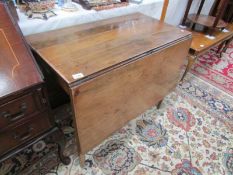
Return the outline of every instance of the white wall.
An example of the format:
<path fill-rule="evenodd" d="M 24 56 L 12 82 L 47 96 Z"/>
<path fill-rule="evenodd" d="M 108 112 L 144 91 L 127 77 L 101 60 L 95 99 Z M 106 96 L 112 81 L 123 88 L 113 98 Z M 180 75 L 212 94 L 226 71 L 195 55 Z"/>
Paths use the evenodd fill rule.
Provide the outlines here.
<path fill-rule="evenodd" d="M 96 21 L 113 17 L 120 16 L 132 13 L 139 12 L 155 18 L 160 19 L 163 4 L 164 0 L 144 0 L 142 4 L 139 5 L 133 4 L 125 7 L 108 10 L 99 11 L 97 12 L 93 10 L 84 10 L 81 8 L 78 12 L 69 13 L 59 10 L 55 10 L 55 13 L 57 13 L 57 16 L 49 18 L 48 20 L 35 19 L 31 20 L 26 16 L 22 13 L 17 10 L 19 17 L 19 25 L 24 35 L 28 35 L 47 31 L 52 30 L 58 29 L 70 26 Z M 184 15 L 185 10 L 188 0 L 169 0 L 168 10 L 166 15 L 165 22 L 174 25 L 179 25 Z M 202 13 L 207 14 L 209 11 L 214 0 L 206 0 L 203 9 Z M 192 7 L 190 11 L 191 13 L 197 10 L 198 5 L 201 0 L 194 0 Z"/>
<path fill-rule="evenodd" d="M 183 18 L 185 11 L 188 0 L 169 0 L 169 4 L 165 20 L 165 22 L 173 25 L 177 25 L 180 24 L 180 23 Z M 208 14 L 212 5 L 213 5 L 214 0 L 206 0 L 205 4 L 204 5 L 201 13 L 204 14 Z M 201 1 L 202 0 L 193 0 L 193 2 L 192 6 L 190 10 L 190 13 L 196 13 L 198 9 L 199 5 Z"/>

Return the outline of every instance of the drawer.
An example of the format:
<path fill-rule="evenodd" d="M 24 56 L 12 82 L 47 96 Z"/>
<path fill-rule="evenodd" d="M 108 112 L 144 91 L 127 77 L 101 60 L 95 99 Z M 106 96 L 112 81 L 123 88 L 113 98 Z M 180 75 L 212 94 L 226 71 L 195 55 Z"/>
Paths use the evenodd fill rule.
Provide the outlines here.
<path fill-rule="evenodd" d="M 0 143 L 2 143 L 0 147 L 0 155 L 1 155 L 11 150 L 20 145 L 33 138 L 37 136 L 48 129 L 52 128 L 51 127 L 51 125 L 49 121 L 49 117 L 47 112 L 44 112 L 32 118 L 23 124 L 17 126 L 13 128 L 7 130 L 3 132 L 0 132 Z"/>
<path fill-rule="evenodd" d="M 0 130 L 8 125 L 23 119 L 28 116 L 39 110 L 36 101 L 36 96 L 38 96 L 38 95 L 34 93 L 30 93 L 4 104 L 0 106 Z"/>

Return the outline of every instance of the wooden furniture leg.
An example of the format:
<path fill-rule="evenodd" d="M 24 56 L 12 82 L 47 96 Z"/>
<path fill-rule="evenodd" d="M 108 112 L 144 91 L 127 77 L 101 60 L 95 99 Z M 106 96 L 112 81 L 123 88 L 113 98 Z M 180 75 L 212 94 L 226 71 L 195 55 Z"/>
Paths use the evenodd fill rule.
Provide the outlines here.
<path fill-rule="evenodd" d="M 187 19 L 189 11 L 191 7 L 193 0 L 188 0 L 188 2 L 185 13 L 184 17 L 181 24 L 183 26 L 185 26 L 185 23 Z"/>
<path fill-rule="evenodd" d="M 164 2 L 162 12 L 160 19 L 160 21 L 164 22 L 164 20 L 166 16 L 167 8 L 168 8 L 169 0 L 164 0 Z"/>
<path fill-rule="evenodd" d="M 223 42 L 218 46 L 217 53 L 219 53 L 222 49 L 225 44 L 225 41 Z"/>
<path fill-rule="evenodd" d="M 222 0 L 220 3 L 220 8 L 217 13 L 216 16 L 215 20 L 212 27 L 209 31 L 210 32 L 208 32 L 210 36 L 212 36 L 215 29 L 219 21 L 222 17 L 229 1 L 230 0 Z"/>
<path fill-rule="evenodd" d="M 157 105 L 157 109 L 160 109 L 161 105 L 163 101 L 163 99 L 159 101 Z"/>
<path fill-rule="evenodd" d="M 185 71 L 181 79 L 182 82 L 187 73 L 190 69 L 195 61 L 197 56 L 194 56 L 188 55 L 188 63 L 186 67 Z"/>
<path fill-rule="evenodd" d="M 210 10 L 209 15 L 210 16 L 214 16 L 214 13 L 215 15 L 217 11 L 217 7 L 219 6 L 220 1 L 219 0 L 215 0 Z"/>
<path fill-rule="evenodd" d="M 216 52 L 217 56 L 220 57 L 222 56 L 222 52 L 224 47 L 226 47 L 223 45 L 226 45 L 226 41 L 223 41 L 221 44 L 220 43 Z"/>
<path fill-rule="evenodd" d="M 85 154 L 83 154 L 81 149 L 79 139 L 80 141 L 77 129 L 77 124 L 78 123 L 74 122 L 74 126 L 76 129 L 76 134 L 75 134 L 77 146 L 78 152 L 79 157 L 80 167 L 83 168 L 85 164 Z M 73 98 L 79 95 L 79 91 L 72 90 L 71 93 L 72 94 L 71 97 L 72 104 L 74 104 L 74 106 L 72 106 L 73 114 L 76 114 L 74 115 L 73 115 L 73 119 L 75 122 L 76 118 L 75 117 L 77 114 L 78 113 L 76 108 L 75 107 L 76 102 L 77 104 L 76 98 Z"/>
<path fill-rule="evenodd" d="M 204 4 L 205 0 L 202 0 L 199 7 L 197 14 L 198 15 L 200 15 L 202 9 Z"/>
<path fill-rule="evenodd" d="M 223 48 L 220 53 L 220 57 L 222 57 L 222 54 L 224 51 L 225 53 L 230 44 L 233 39 L 233 37 L 231 38 L 225 42 L 225 46 Z"/>
<path fill-rule="evenodd" d="M 83 168 L 85 164 L 85 154 L 80 154 L 79 157 L 80 163 L 80 167 Z"/>
<path fill-rule="evenodd" d="M 199 7 L 196 18 L 198 18 L 198 17 L 200 14 L 202 9 L 205 2 L 205 0 L 202 0 Z M 192 28 L 193 31 L 195 29 L 196 23 L 193 23 L 191 28 Z"/>

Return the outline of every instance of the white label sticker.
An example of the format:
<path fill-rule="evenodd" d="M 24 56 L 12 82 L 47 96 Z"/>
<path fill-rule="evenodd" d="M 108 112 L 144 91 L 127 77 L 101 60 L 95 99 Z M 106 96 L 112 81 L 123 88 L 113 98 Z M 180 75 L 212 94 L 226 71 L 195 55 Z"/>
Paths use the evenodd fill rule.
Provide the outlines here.
<path fill-rule="evenodd" d="M 209 35 L 205 35 L 205 37 L 211 40 L 214 40 L 216 38 L 213 36 Z"/>
<path fill-rule="evenodd" d="M 84 77 L 83 73 L 76 73 L 78 74 L 74 74 L 72 75 L 73 79 L 79 79 Z"/>
<path fill-rule="evenodd" d="M 223 29 L 222 32 L 227 33 L 230 31 L 226 29 Z"/>

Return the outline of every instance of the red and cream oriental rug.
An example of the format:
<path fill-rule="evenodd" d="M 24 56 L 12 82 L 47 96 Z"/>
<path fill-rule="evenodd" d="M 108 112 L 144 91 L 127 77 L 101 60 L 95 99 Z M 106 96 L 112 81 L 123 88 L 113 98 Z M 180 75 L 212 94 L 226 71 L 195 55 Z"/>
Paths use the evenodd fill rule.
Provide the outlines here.
<path fill-rule="evenodd" d="M 233 95 L 233 43 L 231 43 L 229 47 L 226 52 L 227 53 L 223 53 L 221 58 L 216 55 L 216 48 L 199 57 L 192 69 L 191 72 L 202 79 L 207 81 L 217 87 L 230 94 L 231 95 Z"/>
<path fill-rule="evenodd" d="M 174 91 L 165 98 L 159 111 L 153 107 L 134 119 L 95 148 L 86 154 L 85 168 L 81 168 L 79 164 L 73 132 L 70 106 L 68 104 L 59 108 L 54 111 L 54 115 L 58 124 L 62 129 L 67 137 L 68 143 L 66 149 L 66 154 L 70 156 L 72 160 L 69 166 L 64 166 L 59 162 L 57 154 L 57 145 L 49 142 L 45 139 L 40 141 L 22 152 L 0 164 L 0 175 L 11 175 L 15 174 L 34 175 L 48 174 L 49 175 L 112 175 L 157 175 L 233 175 L 233 69 L 232 65 L 233 61 L 233 44 L 221 58 L 215 57 L 212 50 L 198 60 L 192 70 L 185 78 L 184 82 L 179 84 Z"/>

